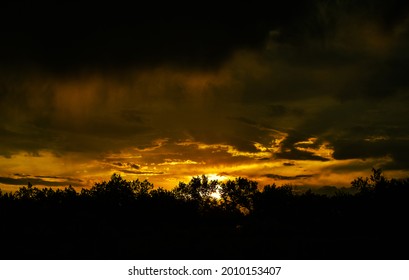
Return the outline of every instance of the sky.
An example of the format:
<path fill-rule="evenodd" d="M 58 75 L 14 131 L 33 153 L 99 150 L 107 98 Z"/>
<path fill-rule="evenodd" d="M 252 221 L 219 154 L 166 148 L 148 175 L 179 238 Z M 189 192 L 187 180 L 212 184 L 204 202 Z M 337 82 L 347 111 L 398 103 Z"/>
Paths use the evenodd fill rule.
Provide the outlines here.
<path fill-rule="evenodd" d="M 349 186 L 351 181 L 358 176 L 368 176 L 372 167 L 382 168 L 389 177 L 409 177 L 409 78 L 409 4 L 405 1 L 341 1 L 305 0 L 292 3 L 277 1 L 267 4 L 246 3 L 224 8 L 205 2 L 196 2 L 187 7 L 176 3 L 127 6 L 120 2 L 94 5 L 74 1 L 53 3 L 6 1 L 0 13 L 0 189 L 12 190 L 25 185 L 90 187 L 96 182 L 109 179 L 113 173 L 121 174 L 126 180 L 147 179 L 157 186 L 172 188 L 180 181 L 187 182 L 193 176 L 205 174 L 211 179 L 223 180 L 244 177 L 258 181 L 260 185 L 276 183 L 309 186 Z"/>

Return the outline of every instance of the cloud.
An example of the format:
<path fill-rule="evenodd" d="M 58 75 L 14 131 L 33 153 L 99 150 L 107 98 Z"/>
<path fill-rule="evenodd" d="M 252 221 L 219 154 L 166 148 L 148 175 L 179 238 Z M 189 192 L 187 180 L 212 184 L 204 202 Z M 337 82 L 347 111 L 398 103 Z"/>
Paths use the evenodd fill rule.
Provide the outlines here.
<path fill-rule="evenodd" d="M 48 186 L 67 186 L 71 185 L 76 186 L 83 186 L 83 181 L 80 179 L 67 177 L 51 176 L 34 176 L 19 174 L 14 174 L 14 177 L 0 177 L 0 183 L 4 184 L 13 185 L 18 185 L 22 186 L 26 185 L 30 183 L 35 186 L 35 185 Z"/>
<path fill-rule="evenodd" d="M 409 139 L 388 139 L 375 141 L 355 140 L 355 141 L 351 139 L 342 141 L 334 142 L 337 148 L 334 153 L 334 157 L 337 159 L 349 159 L 353 158 L 364 159 L 377 157 L 379 158 L 390 157 L 393 161 L 393 163 L 389 163 L 385 166 L 390 167 L 409 169 L 409 163 L 408 159 L 409 155 L 408 151 L 409 143 Z"/>
<path fill-rule="evenodd" d="M 189 160 L 172 159 L 165 159 L 165 162 L 157 164 L 160 166 L 173 165 L 189 165 L 206 164 L 203 162 L 200 163 L 192 160 L 187 159 Z"/>
<path fill-rule="evenodd" d="M 1 22 L 5 45 L 0 46 L 0 52 L 9 54 L 3 55 L 6 62 L 11 65 L 35 65 L 50 72 L 66 75 L 87 69 L 111 72 L 134 68 L 143 69 L 169 64 L 179 68 L 195 68 L 214 69 L 220 66 L 236 48 L 257 48 L 264 42 L 265 34 L 280 9 L 266 12 L 264 7 L 235 4 L 235 13 L 216 9 L 211 5 L 200 5 L 200 9 L 189 9 L 185 5 L 181 6 L 174 3 L 168 5 L 161 3 L 161 8 L 165 13 L 158 12 L 158 7 L 145 2 L 140 4 L 137 11 L 132 7 L 123 3 L 119 4 L 111 3 L 108 7 L 102 4 L 94 5 L 83 3 L 80 7 L 76 5 L 53 4 L 45 6 L 38 3 L 34 5 L 27 3 L 20 5 L 6 5 Z M 243 21 L 248 15 L 250 8 L 259 18 Z M 289 13 L 294 10 L 287 5 L 277 3 L 278 7 L 285 8 Z M 7 24 L 15 20 L 13 25 Z M 17 17 L 22 20 L 16 22 Z"/>
<path fill-rule="evenodd" d="M 1 176 L 16 173 L 34 173 L 22 164 L 36 156 L 36 163 L 43 164 L 41 174 L 68 176 L 65 171 L 45 170 L 46 159 L 73 174 L 93 173 L 101 177 L 114 170 L 136 175 L 164 177 L 174 174 L 180 178 L 189 173 L 209 172 L 216 174 L 226 168 L 232 175 L 251 176 L 267 179 L 271 165 L 280 166 L 279 174 L 298 174 L 294 170 L 305 168 L 299 172 L 316 174 L 320 170 L 343 173 L 343 162 L 380 162 L 383 167 L 401 171 L 409 169 L 407 158 L 409 127 L 406 121 L 408 112 L 407 51 L 409 36 L 408 3 L 400 1 L 303 1 L 297 9 L 287 3 L 278 3 L 277 9 L 256 8 L 260 13 L 257 21 L 243 21 L 239 14 L 231 21 L 202 21 L 197 17 L 158 21 L 149 20 L 134 21 L 124 15 L 114 24 L 88 21 L 85 12 L 74 26 L 62 20 L 68 13 L 55 20 L 55 26 L 62 26 L 61 33 L 50 35 L 53 27 L 45 27 L 43 36 L 36 31 L 37 22 L 25 29 L 20 26 L 10 27 L 0 48 L 0 55 L 9 54 L 9 62 L 0 67 L 0 140 L 1 165 L 8 168 Z M 12 34 L 31 34 L 14 41 Z M 353 164 L 355 170 L 362 171 L 363 166 Z M 245 15 L 250 6 L 241 10 Z M 22 61 L 16 58 L 21 51 Z"/>
<path fill-rule="evenodd" d="M 295 180 L 307 178 L 313 177 L 315 175 L 303 175 L 287 176 L 275 174 L 264 174 L 265 177 L 273 179 L 284 180 Z"/>
<path fill-rule="evenodd" d="M 142 171 L 126 170 L 121 170 L 121 172 L 122 172 L 135 175 L 161 175 L 165 173 L 161 171 Z"/>
<path fill-rule="evenodd" d="M 130 166 L 129 167 L 133 168 L 134 169 L 140 169 L 140 166 L 136 164 L 132 163 L 128 165 Z"/>

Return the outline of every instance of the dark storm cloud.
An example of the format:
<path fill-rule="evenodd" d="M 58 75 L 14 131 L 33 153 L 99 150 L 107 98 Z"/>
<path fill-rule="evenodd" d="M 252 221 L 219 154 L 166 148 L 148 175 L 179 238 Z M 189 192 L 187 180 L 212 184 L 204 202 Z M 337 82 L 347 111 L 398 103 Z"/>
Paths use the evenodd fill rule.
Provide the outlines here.
<path fill-rule="evenodd" d="M 359 3 L 355 1 L 315 1 L 307 13 L 292 24 L 284 26 L 276 32 L 271 33 L 271 47 L 267 56 L 268 63 L 282 71 L 267 73 L 263 78 L 251 77 L 244 88 L 244 100 L 252 104 L 263 102 L 272 104 L 266 106 L 265 114 L 269 116 L 273 127 L 283 127 L 288 136 L 281 145 L 281 152 L 276 154 L 276 158 L 300 160 L 328 160 L 317 155 L 297 148 L 306 148 L 297 143 L 312 137 L 320 139 L 314 145 L 308 144 L 308 148 L 315 148 L 327 141 L 335 151 L 333 155 L 335 159 L 361 159 L 373 157 L 392 157 L 396 167 L 406 168 L 407 156 L 401 156 L 409 148 L 407 140 L 409 128 L 405 121 L 408 110 L 403 104 L 407 104 L 408 80 L 405 74 L 409 63 L 408 57 L 405 50 L 409 44 L 408 27 L 408 4 L 401 1 L 386 2 L 382 1 L 363 1 Z M 294 110 L 290 129 L 279 121 L 289 118 L 290 107 L 302 108 L 298 115 Z M 363 127 L 364 131 L 353 131 L 352 127 Z M 372 141 L 372 139 L 383 139 L 382 141 Z"/>
<path fill-rule="evenodd" d="M 4 5 L 1 16 L 1 32 L 3 36 L 0 48 L 0 59 L 9 66 L 26 65 L 36 66 L 54 72 L 75 72 L 82 69 L 98 69 L 102 71 L 120 70 L 128 67 L 149 68 L 164 64 L 171 64 L 179 67 L 213 69 L 221 66 L 236 49 L 259 49 L 263 47 L 268 33 L 272 30 L 278 30 L 277 41 L 284 44 L 310 46 L 312 42 L 324 43 L 331 39 L 349 17 L 366 18 L 375 21 L 385 30 L 392 29 L 405 18 L 409 5 L 404 1 L 342 1 L 304 0 L 293 3 L 285 1 L 275 1 L 269 4 L 263 3 L 235 3 L 233 7 L 224 8 L 203 2 L 190 6 L 174 3 L 149 4 L 148 2 L 140 3 L 136 6 L 124 3 L 96 4 L 81 2 L 16 3 L 12 2 Z"/>
<path fill-rule="evenodd" d="M 13 79 L 7 78 L 13 75 L 8 73 L 0 78 L 0 117 L 3 121 L 0 125 L 2 144 L 0 148 L 0 154 L 7 157 L 19 151 L 37 152 L 41 150 L 50 150 L 58 154 L 64 153 L 65 151 L 98 152 L 107 148 L 117 146 L 112 144 L 118 139 L 123 139 L 122 147 L 132 142 L 137 143 L 134 138 L 144 139 L 143 135 L 149 134 L 152 130 L 149 124 L 149 119 L 140 110 L 128 109 L 127 101 L 121 101 L 117 91 L 123 90 L 115 85 L 110 84 L 111 78 L 104 77 L 95 79 L 87 77 L 70 80 L 46 76 L 42 73 L 34 74 L 28 71 L 23 73 L 18 73 Z M 128 85 L 124 94 L 130 95 Z"/>
<path fill-rule="evenodd" d="M 29 183 L 33 185 L 52 186 L 64 186 L 73 185 L 78 186 L 78 185 L 82 186 L 83 184 L 82 180 L 77 179 L 73 178 L 54 176 L 35 176 L 24 175 L 20 176 L 17 176 L 17 178 L 11 177 L 0 177 L 0 183 L 11 185 L 26 185 Z M 56 178 L 59 181 L 55 181 Z"/>
<path fill-rule="evenodd" d="M 136 123 L 141 124 L 139 123 L 144 123 L 145 121 L 143 117 L 143 113 L 138 110 L 132 109 L 123 109 L 121 112 L 121 116 L 124 120 L 129 122 Z"/>
<path fill-rule="evenodd" d="M 337 31 L 345 26 L 351 18 L 363 20 L 361 22 L 369 21 L 373 21 L 380 25 L 385 30 L 390 30 L 405 19 L 409 10 L 409 5 L 406 1 L 400 0 L 385 1 L 379 0 L 371 0 L 355 1 L 351 0 L 337 1 L 309 1 L 304 10 L 296 20 L 282 26 L 283 30 L 279 37 L 280 41 L 290 42 L 294 44 L 300 44 L 311 43 L 312 41 L 319 42 L 324 44 L 333 39 Z"/>
<path fill-rule="evenodd" d="M 297 150 L 298 149 L 293 149 L 286 151 L 275 154 L 277 159 L 298 160 L 305 160 L 320 161 L 324 162 L 330 160 L 327 158 L 325 158 L 314 154 L 310 152 Z"/>
<path fill-rule="evenodd" d="M 11 155 L 17 152 L 22 150 L 26 151 L 32 155 L 38 155 L 38 151 L 42 149 L 53 148 L 55 144 L 53 144 L 56 139 L 51 135 L 46 135 L 39 131 L 33 131 L 30 126 L 16 128 L 21 131 L 11 131 L 7 129 L 0 129 L 2 132 L 1 136 L 2 142 L 0 146 L 0 155 L 6 157 L 11 157 Z"/>
<path fill-rule="evenodd" d="M 323 172 L 330 171 L 330 172 L 343 173 L 347 174 L 353 172 L 360 171 L 360 170 L 365 172 L 366 173 L 370 172 L 371 168 L 384 168 L 385 166 L 380 164 L 375 160 L 356 160 L 352 161 L 348 161 L 332 166 L 322 168 Z"/>
<path fill-rule="evenodd" d="M 390 168 L 402 168 L 409 169 L 409 154 L 408 150 L 409 144 L 409 139 L 384 139 L 372 140 L 368 139 L 368 140 L 355 140 L 334 141 L 333 143 L 336 148 L 333 155 L 335 159 L 349 159 L 353 158 L 364 159 L 382 157 L 390 157 L 393 159 L 393 163 L 386 163 L 386 166 Z"/>
<path fill-rule="evenodd" d="M 248 80 L 245 89 L 248 93 L 245 100 L 252 103 L 258 100 L 271 101 L 295 99 L 327 94 L 343 99 L 359 96 L 370 97 L 381 97 L 396 93 L 398 89 L 407 88 L 406 69 L 409 63 L 406 50 L 409 41 L 407 35 L 407 18 L 409 5 L 402 1 L 385 2 L 380 1 L 324 1 L 314 1 L 301 17 L 289 24 L 284 25 L 271 35 L 271 52 L 265 57 L 271 65 L 277 65 L 281 71 L 273 73 L 269 78 Z M 289 113 L 286 104 L 273 104 L 271 110 L 272 116 L 281 116 Z"/>
<path fill-rule="evenodd" d="M 317 150 L 322 143 L 317 140 L 313 142 L 311 141 L 306 142 L 306 140 L 312 136 L 310 135 L 303 134 L 299 132 L 290 130 L 288 135 L 282 143 L 280 152 L 275 153 L 275 157 L 279 159 L 298 160 L 304 160 L 323 161 L 327 161 L 330 159 L 315 154 L 314 152 L 301 149 L 305 148 L 309 148 L 313 150 Z"/>
<path fill-rule="evenodd" d="M 59 156 L 78 153 L 84 158 L 95 159 L 107 170 L 118 170 L 132 174 L 159 174 L 150 163 L 186 163 L 185 173 L 193 169 L 193 162 L 197 163 L 198 171 L 203 165 L 253 165 L 255 169 L 278 161 L 280 168 L 292 169 L 292 160 L 297 165 L 332 165 L 330 149 L 335 160 L 390 158 L 395 169 L 407 167 L 405 151 L 409 150 L 408 137 L 408 84 L 406 75 L 409 57 L 406 53 L 409 41 L 408 3 L 401 1 L 317 1 L 291 3 L 278 2 L 274 8 L 246 4 L 226 13 L 202 2 L 193 12 L 173 13 L 174 9 L 163 9 L 165 16 L 142 6 L 136 9 L 125 6 L 95 6 L 54 3 L 48 10 L 38 4 L 16 8 L 15 3 L 4 9 L 0 27 L 4 41 L 0 46 L 0 154 L 11 159 L 20 152 L 41 156 L 43 150 Z M 258 169 L 251 174 L 265 174 L 270 172 Z M 209 14 L 198 10 L 213 10 Z"/>
<path fill-rule="evenodd" d="M 270 116 L 275 117 L 282 117 L 288 115 L 294 115 L 300 117 L 304 114 L 304 110 L 301 108 L 293 108 L 280 104 L 272 104 L 268 106 L 268 111 Z"/>
<path fill-rule="evenodd" d="M 387 63 L 383 62 L 381 67 L 378 67 L 378 70 L 374 72 L 368 84 L 367 90 L 363 92 L 371 97 L 376 97 L 381 98 L 387 95 L 391 95 L 395 94 L 400 90 L 409 90 L 409 81 L 406 74 L 409 72 L 409 57 L 402 49 L 402 53 L 395 54 L 397 55 L 391 58 Z"/>
<path fill-rule="evenodd" d="M 242 117 L 225 117 L 222 119 L 213 119 L 210 115 L 207 120 L 204 118 L 205 123 L 203 127 L 199 126 L 192 127 L 190 130 L 190 136 L 202 142 L 209 144 L 224 144 L 231 145 L 241 151 L 246 152 L 257 152 L 257 148 L 254 146 L 254 142 L 267 142 L 270 140 L 269 131 L 265 130 L 263 125 L 249 119 Z M 213 129 L 210 127 L 206 127 L 206 122 L 208 121 L 214 124 Z"/>
<path fill-rule="evenodd" d="M 270 27 L 292 19 L 299 13 L 292 6 L 281 1 L 275 4 L 275 9 L 268 9 L 263 5 L 241 5 L 237 3 L 229 10 L 214 6 L 209 3 L 197 3 L 191 7 L 175 3 L 148 4 L 148 2 L 140 3 L 136 6 L 124 3 L 96 4 L 72 1 L 68 3 L 16 3 L 10 2 L 3 7 L 1 21 L 3 41 L 0 51 L 2 60 L 11 65 L 32 63 L 53 71 L 70 71 L 85 68 L 98 68 L 103 70 L 120 69 L 126 67 L 152 67 L 165 62 L 184 67 L 188 66 L 210 68 L 217 66 L 229 56 L 232 51 L 238 48 L 253 48 L 262 45 Z M 285 10 L 286 16 L 282 15 Z"/>
<path fill-rule="evenodd" d="M 25 130 L 18 133 L 10 132 L 1 136 L 3 143 L 0 147 L 0 155 L 7 157 L 20 151 L 26 151 L 32 155 L 39 155 L 40 150 L 51 150 L 57 157 L 67 152 L 78 152 L 93 153 L 100 152 L 110 147 L 114 149 L 119 149 L 118 143 L 114 143 L 117 139 L 124 138 L 124 141 L 128 143 L 132 141 L 131 139 L 144 130 L 140 130 L 139 127 L 124 127 L 106 124 L 101 124 L 90 129 L 84 128 L 79 128 L 71 126 L 67 127 L 62 126 L 57 129 L 49 129 L 29 126 L 22 128 Z M 127 141 L 126 137 L 130 138 Z"/>

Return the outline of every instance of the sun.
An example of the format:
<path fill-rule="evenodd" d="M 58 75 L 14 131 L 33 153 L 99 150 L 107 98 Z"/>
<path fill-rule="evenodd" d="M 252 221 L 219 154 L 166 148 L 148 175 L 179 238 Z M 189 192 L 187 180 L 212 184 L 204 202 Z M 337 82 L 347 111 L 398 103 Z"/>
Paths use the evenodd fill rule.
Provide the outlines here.
<path fill-rule="evenodd" d="M 223 181 L 228 179 L 228 177 L 226 176 L 221 175 L 213 173 L 211 174 L 206 174 L 206 175 L 210 182 L 211 181 L 219 181 L 217 182 Z M 216 189 L 213 193 L 210 194 L 211 197 L 217 200 L 221 199 L 221 189 L 220 184 L 217 184 Z"/>
<path fill-rule="evenodd" d="M 215 191 L 209 195 L 211 196 L 209 197 L 215 198 L 213 199 L 220 200 L 221 198 L 221 188 L 219 184 L 218 184 Z"/>

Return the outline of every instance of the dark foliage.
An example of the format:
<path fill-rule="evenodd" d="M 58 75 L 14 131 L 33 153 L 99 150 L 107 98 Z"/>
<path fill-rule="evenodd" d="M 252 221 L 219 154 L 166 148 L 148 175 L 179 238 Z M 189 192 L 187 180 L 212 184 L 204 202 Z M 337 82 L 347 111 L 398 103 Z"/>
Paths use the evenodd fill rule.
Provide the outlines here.
<path fill-rule="evenodd" d="M 37 188 L 29 184 L 13 193 L 5 193 L 0 190 L 0 234 L 2 242 L 0 256 L 4 259 L 223 259 L 407 259 L 409 246 L 406 222 L 409 212 L 409 180 L 386 179 L 380 169 L 373 169 L 370 178 L 357 178 L 351 182 L 354 193 L 341 190 L 334 195 L 328 196 L 308 191 L 302 194 L 295 194 L 291 186 L 268 185 L 261 189 L 256 182 L 243 178 L 223 182 L 211 181 L 205 176 L 193 177 L 189 183 L 181 183 L 171 191 L 155 187 L 148 181 L 127 181 L 115 173 L 108 182 L 96 183 L 91 189 L 82 189 L 80 193 L 70 186 L 64 189 Z"/>

